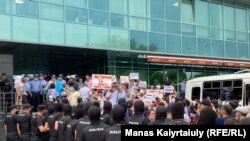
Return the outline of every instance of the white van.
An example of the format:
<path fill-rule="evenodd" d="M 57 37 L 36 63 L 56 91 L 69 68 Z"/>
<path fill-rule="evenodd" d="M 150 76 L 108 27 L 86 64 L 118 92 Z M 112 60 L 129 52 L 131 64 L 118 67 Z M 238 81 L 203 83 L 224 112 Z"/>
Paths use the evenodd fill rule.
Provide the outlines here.
<path fill-rule="evenodd" d="M 186 91 L 185 98 L 191 101 L 200 100 L 201 100 L 208 97 L 208 95 L 211 99 L 215 99 L 222 98 L 227 102 L 231 100 L 237 100 L 244 105 L 246 105 L 248 101 L 248 98 L 250 98 L 250 73 L 249 69 L 244 71 L 239 72 L 232 74 L 222 75 L 203 77 L 195 78 L 186 82 Z"/>

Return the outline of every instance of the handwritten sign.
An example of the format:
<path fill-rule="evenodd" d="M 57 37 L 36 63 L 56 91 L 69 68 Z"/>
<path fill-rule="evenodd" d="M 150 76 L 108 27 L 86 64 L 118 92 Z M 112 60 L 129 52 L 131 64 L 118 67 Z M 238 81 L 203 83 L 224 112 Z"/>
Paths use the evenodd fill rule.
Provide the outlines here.
<path fill-rule="evenodd" d="M 137 80 L 139 79 L 139 73 L 130 73 L 130 79 Z"/>
<path fill-rule="evenodd" d="M 120 76 L 120 80 L 121 84 L 128 83 L 129 83 L 129 76 Z"/>
<path fill-rule="evenodd" d="M 145 81 L 139 81 L 138 87 L 141 88 L 147 88 L 147 82 Z"/>
<path fill-rule="evenodd" d="M 92 77 L 92 88 L 95 89 L 111 89 L 112 85 L 112 75 L 97 74 L 93 74 Z"/>

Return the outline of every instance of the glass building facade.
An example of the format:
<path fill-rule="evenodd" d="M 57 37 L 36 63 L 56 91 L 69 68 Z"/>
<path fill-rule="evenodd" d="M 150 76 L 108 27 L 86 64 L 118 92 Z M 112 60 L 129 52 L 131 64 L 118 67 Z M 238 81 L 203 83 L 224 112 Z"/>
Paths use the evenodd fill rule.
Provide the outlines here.
<path fill-rule="evenodd" d="M 113 73 L 118 75 L 122 72 L 137 71 L 141 72 L 143 78 L 153 84 L 154 79 L 151 80 L 151 74 L 161 77 L 165 74 L 165 70 L 170 70 L 178 73 L 173 76 L 174 81 L 178 82 L 183 79 L 181 72 L 184 72 L 187 79 L 199 76 L 200 71 L 204 75 L 216 74 L 226 72 L 230 72 L 241 68 L 210 67 L 202 66 L 166 64 L 149 64 L 145 59 L 141 59 L 130 54 L 137 53 L 145 53 L 167 55 L 178 55 L 198 57 L 216 58 L 238 60 L 249 60 L 250 56 L 250 51 L 249 47 L 250 39 L 250 3 L 246 0 L 235 1 L 223 0 L 0 0 L 0 41 L 5 42 L 24 43 L 51 46 L 63 46 L 67 48 L 73 47 L 87 49 L 96 49 L 96 51 L 106 51 L 106 60 L 104 73 Z M 120 56 L 118 52 L 125 52 L 130 55 Z M 14 66 L 20 65 L 23 62 L 15 63 L 14 61 Z M 20 73 L 18 69 L 13 72 Z M 162 72 L 162 74 L 157 74 L 157 72 Z M 23 68 L 23 66 L 18 67 Z"/>

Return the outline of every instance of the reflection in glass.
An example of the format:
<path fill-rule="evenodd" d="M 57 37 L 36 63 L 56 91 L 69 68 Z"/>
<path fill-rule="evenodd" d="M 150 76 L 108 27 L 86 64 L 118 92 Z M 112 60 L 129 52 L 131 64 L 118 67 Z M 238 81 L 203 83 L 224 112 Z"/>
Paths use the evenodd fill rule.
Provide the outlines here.
<path fill-rule="evenodd" d="M 192 55 L 196 55 L 196 39 L 192 37 L 187 37 L 183 36 L 182 39 L 182 53 L 185 54 Z"/>
<path fill-rule="evenodd" d="M 212 54 L 212 56 L 219 57 L 224 57 L 224 41 L 222 40 L 211 40 Z"/>
<path fill-rule="evenodd" d="M 198 54 L 201 55 L 207 56 L 211 56 L 211 44 L 209 39 L 197 38 L 197 44 Z"/>
<path fill-rule="evenodd" d="M 110 22 L 112 23 L 110 23 L 112 27 L 129 28 L 128 27 L 128 20 L 127 16 L 125 16 L 117 14 L 111 14 L 111 21 Z"/>
<path fill-rule="evenodd" d="M 194 23 L 195 19 L 194 6 L 194 1 L 192 0 L 182 0 L 182 21 L 185 22 L 190 23 Z"/>
<path fill-rule="evenodd" d="M 109 10 L 109 0 L 89 0 L 89 8 L 94 9 L 102 10 L 107 11 Z"/>
<path fill-rule="evenodd" d="M 202 25 L 204 25 L 209 26 L 210 24 L 210 14 L 209 3 L 205 1 L 197 1 L 197 3 L 195 4 L 197 4 L 196 8 L 198 8 L 195 10 L 199 12 L 196 12 L 197 20 L 197 24 Z"/>
<path fill-rule="evenodd" d="M 153 18 L 164 19 L 164 0 L 150 0 L 148 4 L 149 6 L 148 10 L 149 14 L 149 17 Z"/>
<path fill-rule="evenodd" d="M 66 21 L 70 22 L 79 23 L 87 23 L 88 18 L 87 15 L 87 10 L 78 8 L 66 7 L 65 12 L 66 17 Z"/>
<path fill-rule="evenodd" d="M 137 30 L 146 31 L 147 30 L 146 26 L 147 28 L 146 24 L 147 26 L 146 21 L 146 19 L 142 18 L 132 17 L 130 17 L 130 29 Z"/>
<path fill-rule="evenodd" d="M 105 12 L 102 12 L 91 10 L 89 12 L 89 22 L 90 24 L 103 25 L 107 25 L 105 26 L 109 25 L 109 14 Z"/>
<path fill-rule="evenodd" d="M 130 49 L 133 50 L 137 50 L 146 51 L 148 50 L 147 39 L 147 34 L 146 32 L 136 31 L 130 31 Z"/>
<path fill-rule="evenodd" d="M 10 8 L 11 0 L 0 0 L 0 13 L 2 13 L 9 14 L 10 12 Z"/>
<path fill-rule="evenodd" d="M 180 5 L 179 0 L 165 0 L 165 19 L 167 20 L 180 21 Z"/>
<path fill-rule="evenodd" d="M 103 48 L 108 49 L 109 47 L 109 32 L 108 28 L 101 27 L 89 26 L 89 44 L 91 48 Z"/>
<path fill-rule="evenodd" d="M 116 49 L 129 50 L 129 43 L 128 30 L 115 29 L 111 29 L 110 32 L 110 41 L 111 47 L 112 49 Z"/>
<path fill-rule="evenodd" d="M 237 52 L 236 54 L 237 50 L 236 47 L 236 43 L 234 42 L 226 41 L 225 44 L 225 57 L 233 58 L 237 58 Z"/>
<path fill-rule="evenodd" d="M 170 53 L 179 54 L 181 53 L 181 40 L 180 36 L 175 35 L 171 35 L 167 34 L 166 37 L 166 53 Z"/>
<path fill-rule="evenodd" d="M 13 13 L 16 15 L 24 16 L 37 17 L 39 16 L 39 7 L 38 2 L 34 1 L 23 1 L 23 3 L 21 4 L 17 3 L 13 4 Z"/>
<path fill-rule="evenodd" d="M 150 33 L 149 34 L 149 51 L 158 52 L 165 52 L 165 38 L 164 34 Z"/>

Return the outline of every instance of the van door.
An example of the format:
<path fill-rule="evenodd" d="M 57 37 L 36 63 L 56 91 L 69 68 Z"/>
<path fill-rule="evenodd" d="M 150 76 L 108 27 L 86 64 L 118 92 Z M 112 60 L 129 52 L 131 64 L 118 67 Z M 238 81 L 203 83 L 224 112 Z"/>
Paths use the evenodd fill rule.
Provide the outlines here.
<path fill-rule="evenodd" d="M 243 96 L 242 94 L 243 100 L 242 98 L 243 102 L 243 105 L 245 105 L 243 106 L 248 105 L 248 101 L 250 100 L 250 79 L 245 79 L 247 80 L 244 80 L 243 86 L 244 84 L 243 89 Z"/>
<path fill-rule="evenodd" d="M 189 83 L 186 88 L 187 89 L 186 93 L 185 98 L 192 101 L 199 100 L 201 100 L 202 96 L 202 83 Z"/>

